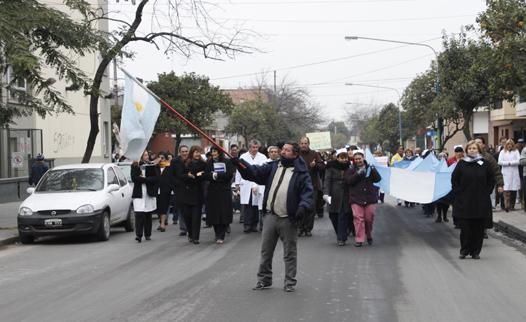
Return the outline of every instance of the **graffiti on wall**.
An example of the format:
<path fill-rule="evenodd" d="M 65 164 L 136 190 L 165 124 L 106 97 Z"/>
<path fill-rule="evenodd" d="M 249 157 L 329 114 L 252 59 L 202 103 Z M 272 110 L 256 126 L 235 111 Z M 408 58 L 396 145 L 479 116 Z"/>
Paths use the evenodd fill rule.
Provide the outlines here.
<path fill-rule="evenodd" d="M 57 153 L 66 149 L 74 145 L 75 143 L 75 136 L 68 133 L 62 132 L 55 132 L 53 135 L 53 153 Z"/>

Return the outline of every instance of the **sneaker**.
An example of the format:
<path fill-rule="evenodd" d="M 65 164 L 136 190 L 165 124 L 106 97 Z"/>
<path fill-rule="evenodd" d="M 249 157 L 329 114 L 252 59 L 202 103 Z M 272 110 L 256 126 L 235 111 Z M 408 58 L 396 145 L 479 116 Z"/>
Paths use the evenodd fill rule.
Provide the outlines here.
<path fill-rule="evenodd" d="M 337 244 L 339 246 L 344 246 L 345 244 L 345 242 L 343 241 L 338 241 Z"/>
<path fill-rule="evenodd" d="M 466 257 L 466 255 L 461 254 L 460 256 L 459 254 L 459 259 L 465 259 Z"/>
<path fill-rule="evenodd" d="M 186 236 L 187 234 L 187 232 L 185 231 L 181 231 L 179 234 L 179 236 Z"/>
<path fill-rule="evenodd" d="M 478 255 L 472 255 L 472 259 L 478 260 L 479 258 L 480 260 L 480 256 Z"/>
<path fill-rule="evenodd" d="M 356 247 L 362 247 L 363 246 L 363 242 L 355 242 L 354 245 Z"/>
<path fill-rule="evenodd" d="M 295 287 L 292 285 L 287 285 L 285 286 L 284 287 L 284 291 L 287 292 L 295 292 Z"/>
<path fill-rule="evenodd" d="M 253 290 L 261 290 L 269 288 L 272 284 L 269 283 L 269 284 L 258 281 L 256 285 L 255 286 L 254 288 L 253 286 Z"/>

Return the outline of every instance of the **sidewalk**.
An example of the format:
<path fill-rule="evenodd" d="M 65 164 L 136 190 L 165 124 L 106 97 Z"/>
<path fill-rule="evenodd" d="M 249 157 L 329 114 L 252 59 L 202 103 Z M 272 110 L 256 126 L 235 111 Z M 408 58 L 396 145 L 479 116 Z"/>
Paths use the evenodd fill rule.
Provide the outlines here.
<path fill-rule="evenodd" d="M 17 216 L 18 208 L 21 203 L 20 200 L 16 202 L 0 203 L 0 245 L 10 244 L 14 242 L 18 239 L 17 222 Z"/>
<path fill-rule="evenodd" d="M 497 231 L 503 232 L 513 238 L 521 241 L 526 243 L 526 212 L 522 209 L 516 209 L 516 210 L 508 212 L 501 210 L 494 210 L 493 219 L 496 232 Z M 520 203 L 515 206 L 520 207 Z"/>

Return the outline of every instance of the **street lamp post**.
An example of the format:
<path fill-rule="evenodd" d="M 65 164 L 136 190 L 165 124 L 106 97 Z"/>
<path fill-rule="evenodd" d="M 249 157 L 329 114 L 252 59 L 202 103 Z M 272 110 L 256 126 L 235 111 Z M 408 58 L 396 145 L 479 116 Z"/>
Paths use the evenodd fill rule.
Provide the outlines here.
<path fill-rule="evenodd" d="M 401 101 L 401 96 L 399 90 L 395 88 L 382 86 L 373 85 L 365 84 L 350 83 L 346 83 L 345 85 L 350 86 L 357 86 L 375 88 L 386 89 L 395 91 L 398 97 L 398 102 L 397 106 L 398 108 L 399 134 L 400 146 L 403 146 L 402 129 L 402 124 L 401 105 L 400 107 Z"/>
<path fill-rule="evenodd" d="M 435 49 L 431 46 L 427 44 L 423 43 L 402 41 L 386 39 L 356 36 L 345 36 L 345 40 L 356 40 L 361 39 L 366 40 L 377 41 L 402 44 L 418 46 L 426 47 L 429 49 L 431 49 L 435 56 L 437 64 L 437 70 L 435 84 L 435 90 L 438 97 L 440 94 L 440 83 L 439 74 L 440 70 L 439 67 L 438 54 Z M 440 151 L 442 148 L 443 121 L 442 117 L 438 116 L 437 121 L 438 132 L 437 139 L 437 144 Z"/>

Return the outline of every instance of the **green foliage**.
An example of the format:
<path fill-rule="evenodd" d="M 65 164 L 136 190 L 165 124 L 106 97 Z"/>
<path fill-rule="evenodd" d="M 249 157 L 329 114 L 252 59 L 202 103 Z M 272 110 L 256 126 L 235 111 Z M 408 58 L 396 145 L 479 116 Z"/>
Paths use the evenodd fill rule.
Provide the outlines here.
<path fill-rule="evenodd" d="M 258 139 L 265 145 L 270 145 L 275 144 L 280 141 L 286 141 L 291 139 L 291 135 L 285 122 L 279 115 L 272 105 L 261 101 L 248 101 L 235 107 L 230 116 L 228 125 L 226 129 L 227 133 L 236 133 L 241 136 L 247 141 L 251 139 Z"/>
<path fill-rule="evenodd" d="M 65 101 L 60 92 L 53 87 L 54 81 L 43 76 L 43 68 L 50 68 L 58 79 L 65 79 L 68 84 L 74 84 L 76 88 L 88 90 L 89 86 L 89 79 L 77 66 L 74 56 L 82 56 L 89 52 L 93 52 L 102 41 L 96 30 L 92 28 L 89 3 L 83 0 L 68 0 L 63 3 L 76 14 L 80 13 L 81 19 L 75 21 L 63 12 L 46 6 L 35 0 L 0 0 L 0 58 L 0 78 L 2 82 L 0 88 L 0 127 L 11 123 L 14 117 L 29 115 L 34 111 L 44 118 L 47 114 L 62 112 L 72 112 L 71 106 Z M 17 91 L 14 85 L 25 80 L 31 91 Z M 20 104 L 13 104 L 10 100 L 6 103 L 2 97 L 9 94 L 15 95 Z M 9 66 L 11 70 L 11 79 L 7 82 L 2 81 Z"/>
<path fill-rule="evenodd" d="M 497 72 L 492 75 L 489 88 L 492 99 L 495 100 L 504 98 L 510 101 L 526 87 L 526 53 L 523 48 L 526 48 L 526 28 L 525 24 L 526 14 L 526 2 L 523 0 L 493 0 L 487 2 L 487 9 L 477 17 L 477 21 L 485 40 L 489 41 L 493 47 L 492 56 L 492 66 L 495 66 Z"/>
<path fill-rule="evenodd" d="M 444 144 L 459 131 L 463 131 L 466 137 L 471 139 L 470 127 L 469 123 L 474 111 L 477 107 L 490 104 L 492 100 L 491 89 L 491 78 L 499 72 L 492 63 L 492 48 L 486 43 L 477 39 L 471 39 L 462 31 L 457 37 L 444 37 L 443 44 L 444 50 L 439 56 L 440 96 L 436 94 L 435 86 L 436 72 L 436 61 L 432 66 L 432 68 L 414 79 L 405 90 L 401 102 L 404 109 L 404 131 L 413 134 L 419 129 L 431 126 L 436 129 L 436 121 L 439 116 L 444 119 Z"/>
<path fill-rule="evenodd" d="M 398 114 L 399 110 L 397 106 L 392 103 L 389 103 L 382 108 L 379 112 L 368 119 L 364 126 L 360 135 L 362 141 L 370 145 L 381 145 L 383 149 L 393 152 L 399 147 L 399 139 Z"/>
<path fill-rule="evenodd" d="M 211 124 L 215 113 L 219 111 L 229 114 L 233 108 L 233 104 L 229 95 L 224 93 L 216 86 L 212 86 L 207 77 L 198 75 L 194 73 L 185 74 L 181 76 L 177 76 L 173 71 L 169 73 L 163 73 L 158 75 L 158 81 L 152 82 L 148 84 L 148 88 L 178 111 L 180 113 L 197 126 L 202 128 Z M 172 111 L 162 107 L 155 129 L 158 133 L 166 131 L 179 135 L 186 133 L 192 133 L 192 130 L 180 120 L 176 116 Z"/>
<path fill-rule="evenodd" d="M 345 123 L 341 121 L 337 122 L 332 121 L 334 122 L 329 123 L 327 129 L 331 134 L 331 141 L 333 148 L 340 148 L 348 144 L 350 137 L 350 132 Z"/>

